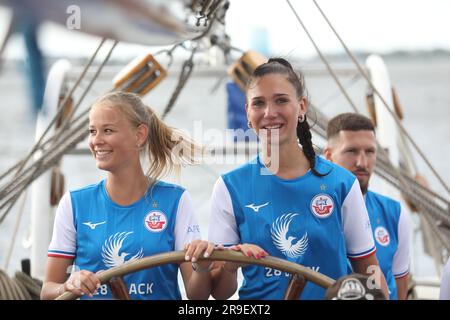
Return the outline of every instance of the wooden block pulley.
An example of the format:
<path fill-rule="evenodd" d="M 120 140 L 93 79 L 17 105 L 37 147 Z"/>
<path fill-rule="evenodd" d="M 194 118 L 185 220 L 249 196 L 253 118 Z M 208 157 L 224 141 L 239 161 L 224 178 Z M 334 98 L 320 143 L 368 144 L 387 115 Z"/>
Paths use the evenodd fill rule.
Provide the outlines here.
<path fill-rule="evenodd" d="M 117 90 L 128 92 L 132 92 L 142 96 L 146 94 L 164 79 L 167 74 L 166 70 L 161 66 L 151 54 L 146 54 L 148 55 L 138 57 L 131 62 L 120 72 L 116 76 L 113 80 L 114 88 Z"/>
<path fill-rule="evenodd" d="M 229 75 L 238 85 L 245 93 L 246 87 L 249 79 L 252 74 L 257 67 L 267 62 L 269 60 L 262 55 L 254 51 L 251 50 L 244 53 L 228 70 Z"/>

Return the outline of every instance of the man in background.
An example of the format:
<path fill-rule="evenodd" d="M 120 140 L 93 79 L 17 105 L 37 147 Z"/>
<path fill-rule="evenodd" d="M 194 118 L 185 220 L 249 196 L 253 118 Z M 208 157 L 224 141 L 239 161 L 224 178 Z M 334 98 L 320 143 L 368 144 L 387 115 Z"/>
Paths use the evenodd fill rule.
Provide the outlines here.
<path fill-rule="evenodd" d="M 409 212 L 397 201 L 369 190 L 368 191 L 369 181 L 375 167 L 377 148 L 374 125 L 370 119 L 362 115 L 351 113 L 345 113 L 337 116 L 330 120 L 327 130 L 328 145 L 325 150 L 324 154 L 327 159 L 351 171 L 358 179 L 365 201 L 373 231 L 377 249 L 377 256 L 389 288 L 390 299 L 404 300 L 407 296 L 410 258 L 409 254 L 410 222 Z"/>

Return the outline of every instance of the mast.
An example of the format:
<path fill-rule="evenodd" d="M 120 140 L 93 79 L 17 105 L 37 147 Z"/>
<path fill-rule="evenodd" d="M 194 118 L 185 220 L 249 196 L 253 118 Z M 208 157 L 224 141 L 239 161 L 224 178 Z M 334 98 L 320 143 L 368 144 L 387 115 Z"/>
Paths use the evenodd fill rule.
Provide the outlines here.
<path fill-rule="evenodd" d="M 40 279 L 44 278 L 47 255 L 48 248 L 52 237 L 53 223 L 56 210 L 56 205 L 51 205 L 52 171 L 48 170 L 33 182 L 31 187 L 32 191 L 31 198 L 31 217 L 30 221 L 31 233 L 31 276 Z M 70 62 L 66 60 L 58 60 L 52 67 L 49 73 L 46 87 L 44 95 L 43 106 L 37 117 L 36 130 L 36 140 L 37 142 L 45 130 L 58 111 L 58 106 L 66 75 L 71 66 Z M 34 156 L 35 162 L 42 156 L 43 152 L 39 149 Z"/>

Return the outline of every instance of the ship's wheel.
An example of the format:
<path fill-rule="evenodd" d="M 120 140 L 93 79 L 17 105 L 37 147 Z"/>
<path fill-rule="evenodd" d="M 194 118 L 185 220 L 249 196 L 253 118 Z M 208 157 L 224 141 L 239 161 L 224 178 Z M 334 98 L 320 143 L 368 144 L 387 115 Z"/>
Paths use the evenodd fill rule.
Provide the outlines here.
<path fill-rule="evenodd" d="M 264 258 L 258 259 L 251 257 L 246 257 L 240 252 L 229 250 L 215 250 L 210 257 L 200 259 L 211 261 L 225 261 L 258 265 L 272 268 L 284 272 L 290 273 L 292 276 L 284 297 L 287 300 L 293 300 L 299 298 L 307 282 L 310 281 L 324 288 L 330 287 L 335 281 L 329 277 L 298 264 L 281 259 L 269 256 Z M 181 251 L 176 251 L 145 257 L 107 270 L 97 275 L 102 284 L 108 284 L 115 299 L 129 299 L 128 291 L 122 278 L 124 276 L 137 271 L 171 263 L 180 263 L 185 262 L 185 252 Z M 66 292 L 55 299 L 58 300 L 72 300 L 78 297 L 70 292 Z"/>

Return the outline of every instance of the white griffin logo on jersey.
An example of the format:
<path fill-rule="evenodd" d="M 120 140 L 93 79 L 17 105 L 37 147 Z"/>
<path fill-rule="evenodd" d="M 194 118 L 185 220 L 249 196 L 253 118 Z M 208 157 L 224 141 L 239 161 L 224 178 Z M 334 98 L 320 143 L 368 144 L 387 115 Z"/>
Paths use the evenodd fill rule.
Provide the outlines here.
<path fill-rule="evenodd" d="M 120 232 L 122 233 L 117 233 L 111 236 L 107 239 L 102 247 L 102 252 L 103 262 L 106 267 L 110 268 L 122 265 L 127 262 L 130 262 L 139 259 L 143 257 L 143 250 L 142 246 L 138 253 L 131 257 L 126 261 L 126 258 L 131 254 L 126 252 L 121 252 L 122 245 L 127 236 L 134 232 Z"/>
<path fill-rule="evenodd" d="M 290 224 L 293 218 L 299 214 L 290 214 L 286 214 L 276 219 L 272 226 L 271 231 L 272 239 L 276 247 L 285 255 L 290 258 L 297 258 L 304 254 L 307 249 L 308 242 L 307 231 L 302 238 L 294 243 L 295 237 L 291 236 L 287 236 L 289 229 Z"/>

